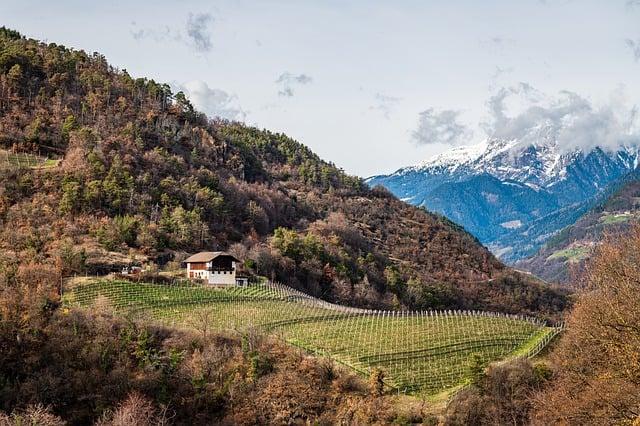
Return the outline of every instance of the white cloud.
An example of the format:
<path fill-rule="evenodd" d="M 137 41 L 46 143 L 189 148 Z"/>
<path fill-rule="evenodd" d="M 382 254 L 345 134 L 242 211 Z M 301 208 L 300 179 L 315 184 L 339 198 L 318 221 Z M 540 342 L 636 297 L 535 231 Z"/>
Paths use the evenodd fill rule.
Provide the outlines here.
<path fill-rule="evenodd" d="M 522 142 L 519 146 L 538 142 L 541 137 L 553 137 L 561 148 L 568 150 L 579 148 L 589 150 L 598 146 L 604 149 L 616 149 L 623 145 L 637 145 L 640 141 L 640 129 L 638 121 L 638 111 L 636 106 L 628 107 L 622 88 L 612 94 L 608 102 L 601 105 L 595 105 L 589 100 L 571 91 L 563 91 L 553 97 L 548 97 L 526 83 L 516 86 L 502 89 L 489 99 L 488 105 L 492 119 L 483 126 L 489 136 L 508 140 L 516 139 Z M 512 112 L 507 104 L 515 99 L 520 111 Z"/>
<path fill-rule="evenodd" d="M 212 46 L 209 25 L 213 20 L 212 16 L 208 13 L 197 13 L 195 14 L 189 13 L 186 25 L 186 32 L 188 37 L 196 51 L 203 52 L 209 52 Z"/>
<path fill-rule="evenodd" d="M 186 45 L 201 53 L 207 53 L 212 49 L 211 35 L 209 26 L 214 20 L 210 13 L 189 13 L 184 28 L 173 29 L 166 25 L 155 28 L 140 28 L 135 21 L 131 23 L 133 28 L 130 31 L 131 36 L 138 41 L 145 39 L 150 39 L 157 43 L 164 42 L 168 40 L 172 40 Z"/>
<path fill-rule="evenodd" d="M 246 113 L 238 104 L 238 100 L 235 95 L 231 95 L 220 89 L 210 88 L 207 83 L 201 80 L 193 80 L 178 86 L 182 90 L 198 110 L 205 112 L 210 117 L 218 117 L 230 120 L 243 121 L 246 119 Z"/>
<path fill-rule="evenodd" d="M 454 110 L 447 110 L 437 111 L 431 108 L 419 113 L 418 127 L 412 134 L 412 138 L 416 144 L 421 145 L 441 144 L 450 145 L 467 145 L 472 135 L 472 131 L 468 127 L 463 124 L 459 123 L 458 119 L 461 112 Z"/>
<path fill-rule="evenodd" d="M 278 95 L 288 97 L 292 97 L 294 94 L 294 87 L 297 85 L 304 85 L 309 84 L 314 80 L 308 75 L 303 73 L 303 74 L 296 75 L 289 72 L 283 72 L 278 78 L 275 83 L 280 85 L 280 90 L 278 91 Z"/>
<path fill-rule="evenodd" d="M 630 50 L 631 50 L 634 57 L 635 61 L 640 61 L 640 39 L 636 41 L 635 41 L 631 39 L 627 39 L 626 38 L 625 43 Z"/>

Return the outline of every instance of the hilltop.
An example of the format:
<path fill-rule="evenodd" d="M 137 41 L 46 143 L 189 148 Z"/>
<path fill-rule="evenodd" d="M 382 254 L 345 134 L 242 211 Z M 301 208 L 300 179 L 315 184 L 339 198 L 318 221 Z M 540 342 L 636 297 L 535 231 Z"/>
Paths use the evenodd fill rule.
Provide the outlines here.
<path fill-rule="evenodd" d="M 0 150 L 33 159 L 20 166 L 8 164 L 0 179 L 0 271 L 8 278 L 37 263 L 47 264 L 58 276 L 108 272 L 132 262 L 146 262 L 161 266 L 182 260 L 186 254 L 205 249 L 226 249 L 244 260 L 247 271 L 272 278 L 326 299 L 357 306 L 489 309 L 510 312 L 553 312 L 565 306 L 564 297 L 504 266 L 470 234 L 443 217 L 403 203 L 383 189 L 370 189 L 361 179 L 348 175 L 288 136 L 235 123 L 212 119 L 197 111 L 182 92 L 173 93 L 168 85 L 130 75 L 109 65 L 104 56 L 25 38 L 13 30 L 0 30 L 0 74 L 2 93 L 0 100 Z"/>

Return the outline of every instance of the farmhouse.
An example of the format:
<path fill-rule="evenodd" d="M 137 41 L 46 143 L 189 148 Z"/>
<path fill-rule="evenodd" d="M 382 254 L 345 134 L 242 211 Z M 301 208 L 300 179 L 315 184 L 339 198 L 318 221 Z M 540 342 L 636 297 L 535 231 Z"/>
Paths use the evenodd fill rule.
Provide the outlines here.
<path fill-rule="evenodd" d="M 240 261 L 229 253 L 223 252 L 201 252 L 191 256 L 184 261 L 186 265 L 188 278 L 201 279 L 212 285 L 220 285 L 224 286 L 231 285 L 244 285 L 246 280 L 236 276 L 236 263 Z"/>

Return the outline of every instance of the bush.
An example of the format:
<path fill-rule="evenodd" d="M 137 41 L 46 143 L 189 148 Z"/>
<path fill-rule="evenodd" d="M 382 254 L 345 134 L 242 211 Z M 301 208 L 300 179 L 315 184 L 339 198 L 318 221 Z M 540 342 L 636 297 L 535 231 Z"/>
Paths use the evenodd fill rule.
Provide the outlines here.
<path fill-rule="evenodd" d="M 533 395 L 542 388 L 548 378 L 544 367 L 534 367 L 530 361 L 525 359 L 519 359 L 512 361 L 490 365 L 485 374 L 477 379 L 477 384 L 469 387 L 457 393 L 447 408 L 445 419 L 445 425 L 476 425 L 481 426 L 488 425 L 524 425 L 528 424 Z"/>

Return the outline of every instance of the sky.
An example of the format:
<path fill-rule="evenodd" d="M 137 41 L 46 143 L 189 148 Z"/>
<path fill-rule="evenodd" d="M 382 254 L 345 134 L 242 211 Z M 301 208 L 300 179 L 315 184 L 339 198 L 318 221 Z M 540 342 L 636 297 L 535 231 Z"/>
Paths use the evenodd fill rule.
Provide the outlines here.
<path fill-rule="evenodd" d="M 417 163 L 452 147 L 476 143 L 490 136 L 519 137 L 543 121 L 557 125 L 562 143 L 590 145 L 634 140 L 640 134 L 635 105 L 640 99 L 640 0 L 377 1 L 317 0 L 156 1 L 2 0 L 0 4 L 0 24 L 17 30 L 27 36 L 105 55 L 111 64 L 137 77 L 154 78 L 186 93 L 198 109 L 206 113 L 285 133 L 310 147 L 323 158 L 356 175 L 367 177 Z"/>

